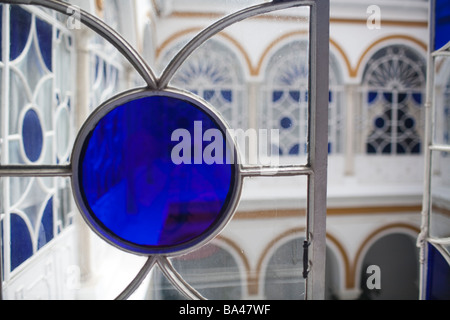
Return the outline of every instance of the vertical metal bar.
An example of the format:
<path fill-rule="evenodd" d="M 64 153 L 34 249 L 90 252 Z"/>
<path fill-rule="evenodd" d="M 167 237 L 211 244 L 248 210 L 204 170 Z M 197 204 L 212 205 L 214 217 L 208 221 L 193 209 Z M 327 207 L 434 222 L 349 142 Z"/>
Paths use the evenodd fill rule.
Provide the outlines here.
<path fill-rule="evenodd" d="M 325 283 L 326 221 L 327 167 L 328 147 L 328 101 L 329 79 L 329 0 L 318 0 L 311 6 L 310 19 L 310 78 L 309 90 L 310 94 L 309 107 L 309 163 L 313 173 L 308 178 L 308 204 L 307 227 L 307 239 L 310 243 L 309 254 L 310 271 L 306 280 L 306 299 L 311 300 L 324 299 Z"/>
<path fill-rule="evenodd" d="M 3 235 L 4 237 L 3 228 L 4 222 L 1 224 L 3 212 L 2 208 L 5 209 L 4 196 L 3 196 L 5 188 L 1 188 L 2 192 L 0 198 L 3 204 L 0 208 L 0 300 L 3 300 L 3 242 Z M 6 108 L 6 104 L 5 91 L 4 89 L 6 76 L 5 75 L 5 67 L 4 65 L 2 75 L 2 81 L 0 89 L 0 109 L 1 115 L 0 119 L 6 124 L 5 118 Z M 4 39 L 0 43 L 0 49 L 2 53 L 3 58 L 6 62 L 5 52 L 7 51 L 5 44 L 5 35 L 7 31 L 5 20 L 6 20 L 6 12 L 8 5 L 2 5 L 2 17 L 1 21 L 2 39 Z M 4 149 L 5 139 L 4 133 L 7 132 L 2 124 L 0 132 L 0 163 L 3 163 L 5 159 L 3 149 Z M 3 180 L 0 176 L 0 186 L 3 182 Z"/>
<path fill-rule="evenodd" d="M 9 159 L 8 138 L 9 127 L 8 129 L 9 109 L 8 103 L 9 95 L 9 82 L 10 72 L 9 67 L 10 45 L 10 5 L 6 4 L 3 4 L 2 35 L 2 45 L 1 47 L 4 66 L 3 66 L 1 94 L 1 111 L 3 124 L 1 133 L 2 137 L 2 146 L 0 164 L 7 164 Z M 1 196 L 1 200 L 3 204 L 4 213 L 2 235 L 3 244 L 9 244 L 10 240 L 10 217 L 9 212 L 10 200 L 10 192 L 9 187 L 10 178 L 1 178 L 3 183 L 3 193 Z M 9 280 L 10 268 L 10 245 L 3 245 L 1 254 L 3 261 L 3 280 Z"/>
<path fill-rule="evenodd" d="M 420 254 L 419 258 L 420 268 L 420 299 L 426 299 L 426 293 L 427 263 L 427 239 L 429 235 L 429 227 L 430 207 L 431 201 L 430 197 L 431 189 L 431 165 L 432 157 L 430 148 L 432 144 L 432 121 L 433 117 L 432 114 L 434 78 L 434 63 L 435 61 L 432 55 L 434 48 L 434 24 L 435 0 L 431 0 L 429 4 L 429 22 L 428 27 L 429 35 L 429 39 L 427 59 L 426 101 L 425 104 L 425 119 L 424 156 L 424 181 L 423 190 L 421 231 L 416 242 L 420 248 Z"/>

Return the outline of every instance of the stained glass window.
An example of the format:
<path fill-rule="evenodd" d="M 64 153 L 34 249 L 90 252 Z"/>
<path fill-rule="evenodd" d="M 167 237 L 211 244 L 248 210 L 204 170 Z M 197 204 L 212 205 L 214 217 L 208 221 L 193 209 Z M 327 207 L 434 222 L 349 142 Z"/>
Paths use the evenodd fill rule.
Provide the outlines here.
<path fill-rule="evenodd" d="M 75 43 L 70 32 L 60 22 L 65 20 L 50 10 L 26 6 L 4 5 L 2 14 L 2 35 L 9 35 L 2 45 L 3 59 L 10 59 L 7 70 L 2 68 L 3 79 L 9 81 L 8 86 L 2 83 L 2 96 L 11 106 L 11 112 L 6 112 L 7 129 L 2 130 L 2 164 L 14 164 L 18 166 L 0 168 L 4 176 L 2 210 L 3 245 L 5 278 L 10 281 L 14 271 L 64 229 L 71 213 L 65 213 L 68 187 L 65 175 L 71 176 L 75 198 L 83 216 L 95 232 L 118 248 L 146 255 L 148 259 L 142 270 L 119 297 L 127 297 L 141 279 L 156 263 L 177 288 L 189 297 L 202 298 L 172 266 L 169 255 L 191 250 L 216 236 L 232 216 L 240 196 L 242 177 L 271 174 L 273 168 L 250 167 L 242 168 L 234 143 L 229 144 L 226 120 L 231 123 L 245 119 L 233 103 L 243 98 L 235 86 L 240 74 L 234 63 L 215 66 L 208 59 L 213 54 L 203 55 L 200 65 L 191 59 L 188 69 L 182 69 L 175 80 L 183 83 L 183 72 L 194 80 L 196 74 L 203 74 L 194 94 L 167 86 L 186 56 L 177 56 L 173 69 L 156 78 L 139 54 L 111 29 L 84 11 L 85 24 L 105 38 L 135 67 L 148 86 L 144 89 L 137 89 L 118 95 L 94 110 L 79 132 L 71 155 L 70 149 L 72 125 L 64 126 L 73 119 L 75 85 L 68 76 L 75 73 L 73 57 Z M 290 100 L 307 102 L 309 94 L 314 98 L 305 110 L 318 115 L 306 128 L 314 134 L 305 137 L 301 144 L 290 149 L 290 154 L 298 154 L 303 146 L 311 145 L 312 158 L 304 165 L 285 167 L 273 174 L 308 176 L 308 201 L 307 220 L 311 225 L 307 237 L 314 237 L 311 247 L 313 261 L 323 262 L 325 233 L 316 225 L 324 225 L 325 205 L 322 192 L 326 186 L 326 119 L 321 119 L 326 113 L 327 69 L 321 58 L 327 58 L 328 39 L 317 35 L 323 31 L 327 36 L 329 4 L 324 1 L 306 4 L 289 2 L 269 2 L 239 12 L 206 29 L 210 36 L 240 20 L 278 10 L 305 6 L 308 13 L 315 17 L 309 25 L 315 30 L 309 34 L 311 40 L 324 54 L 305 52 L 316 63 L 306 64 L 307 73 L 312 72 L 310 92 L 291 88 L 287 93 Z M 102 94 L 99 100 L 104 100 L 116 86 L 118 72 L 105 55 L 93 54 L 93 83 L 105 83 L 97 87 Z M 308 291 L 312 298 L 321 296 L 321 268 L 309 271 L 311 282 Z M 295 120 L 286 115 L 278 122 L 285 129 L 295 126 Z M 63 12 L 64 3 L 49 1 L 41 5 Z M 188 138 L 204 132 L 202 139 L 212 143 L 205 146 Z M 22 19 L 23 32 L 14 33 L 11 23 Z M 221 59 L 233 56 L 220 45 L 213 50 L 222 53 Z M 205 38 L 197 42 L 192 42 L 184 48 L 195 50 Z M 25 170 L 31 176 L 21 177 Z M 278 93 L 273 91 L 273 100 Z"/>
<path fill-rule="evenodd" d="M 425 62 L 415 51 L 405 46 L 397 45 L 384 48 L 374 54 L 366 67 L 363 79 L 365 107 L 363 111 L 368 122 L 366 138 L 366 154 L 420 154 L 422 150 L 424 112 L 423 107 L 424 100 L 423 96 L 425 84 Z"/>
<path fill-rule="evenodd" d="M 2 105 L 8 105 L 8 111 L 2 110 L 2 115 L 7 115 L 7 121 L 2 121 L 1 144 L 1 164 L 18 164 L 40 165 L 67 164 L 73 135 L 73 113 L 72 106 L 75 90 L 75 79 L 70 79 L 69 75 L 73 72 L 74 46 L 71 32 L 64 25 L 50 22 L 55 20 L 55 15 L 51 12 L 33 8 L 14 5 L 2 5 L 0 23 L 2 30 L 7 30 L 10 45 L 6 42 L 2 42 L 2 53 L 9 53 L 1 58 L 9 60 L 7 69 L 1 69 L 8 74 L 8 87 L 2 82 L 1 91 Z M 68 179 L 60 177 L 54 178 L 30 177 L 3 177 L 2 182 L 4 190 L 1 201 L 3 237 L 2 246 L 4 279 L 10 279 L 15 270 L 58 235 L 72 223 L 73 216 Z"/>
<path fill-rule="evenodd" d="M 80 136 L 87 138 L 77 143 L 74 161 L 76 188 L 87 221 L 106 239 L 133 252 L 146 253 L 171 252 L 204 240 L 224 222 L 229 214 L 239 185 L 235 158 L 229 156 L 235 153 L 227 142 L 225 127 L 197 102 L 184 96 L 157 95 L 145 92 L 120 99 L 110 104 L 103 105 L 90 119 Z M 213 142 L 203 142 L 207 133 L 216 132 L 220 135 L 214 137 Z M 98 113 L 104 110 L 105 114 L 98 120 Z"/>

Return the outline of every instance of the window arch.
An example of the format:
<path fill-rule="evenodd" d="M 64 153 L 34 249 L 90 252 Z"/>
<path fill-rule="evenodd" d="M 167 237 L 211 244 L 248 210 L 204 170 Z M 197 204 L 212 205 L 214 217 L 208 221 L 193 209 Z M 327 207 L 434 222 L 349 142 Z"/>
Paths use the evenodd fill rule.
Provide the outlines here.
<path fill-rule="evenodd" d="M 264 284 L 264 297 L 271 300 L 284 299 L 304 299 L 305 289 L 305 281 L 302 276 L 303 266 L 302 248 L 304 239 L 303 237 L 297 237 L 289 240 L 277 248 L 268 261 L 265 269 Z"/>
<path fill-rule="evenodd" d="M 359 298 L 363 300 L 410 299 L 418 299 L 419 295 L 419 251 L 415 244 L 416 240 L 412 235 L 401 232 L 394 232 L 382 236 L 373 243 L 365 254 L 361 267 L 360 287 L 362 292 Z M 369 266 L 377 266 L 381 269 L 380 285 L 380 289 L 372 289 L 368 288 L 367 283 L 369 274 L 367 271 Z"/>
<path fill-rule="evenodd" d="M 267 65 L 262 91 L 263 100 L 259 121 L 260 128 L 279 129 L 279 145 L 272 147 L 272 152 L 278 151 L 280 156 L 301 156 L 307 154 L 308 107 L 308 42 L 301 40 L 295 40 L 286 44 L 273 53 Z M 329 119 L 329 137 L 328 150 L 330 154 L 343 152 L 344 130 L 343 90 L 340 67 L 335 57 L 330 52 Z"/>
<path fill-rule="evenodd" d="M 210 103 L 225 119 L 231 128 L 244 129 L 248 128 L 247 118 L 248 110 L 244 108 L 245 90 L 244 76 L 241 65 L 235 53 L 219 40 L 211 39 L 206 42 L 191 55 L 177 71 L 171 83 L 171 85 L 187 90 L 201 97 Z M 181 41 L 164 54 L 159 63 L 160 66 L 165 66 L 170 59 L 174 56 L 185 43 L 185 41 Z"/>
<path fill-rule="evenodd" d="M 272 145 L 272 152 L 278 151 L 280 156 L 299 156 L 307 154 L 308 112 L 308 42 L 304 41 L 292 41 L 276 51 L 269 60 L 264 79 L 263 92 L 264 101 L 263 102 L 259 120 L 260 128 L 269 129 L 279 129 L 279 145 L 276 146 Z"/>
<path fill-rule="evenodd" d="M 421 144 L 423 139 L 423 109 L 425 82 L 425 61 L 417 52 L 405 45 L 391 45 L 378 50 L 370 59 L 364 71 L 363 78 L 363 118 L 366 124 L 362 126 L 366 130 L 363 135 L 366 154 L 420 154 L 422 148 Z"/>

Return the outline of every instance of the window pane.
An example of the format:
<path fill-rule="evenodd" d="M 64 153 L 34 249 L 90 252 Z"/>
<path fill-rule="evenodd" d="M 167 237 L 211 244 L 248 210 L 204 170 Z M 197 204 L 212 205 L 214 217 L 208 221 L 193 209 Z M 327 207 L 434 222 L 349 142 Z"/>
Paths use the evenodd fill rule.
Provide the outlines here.
<path fill-rule="evenodd" d="M 219 239 L 195 251 L 178 258 L 172 259 L 173 265 L 187 282 L 194 287 L 204 296 L 211 300 L 237 300 L 242 299 L 244 287 L 244 282 L 241 278 L 244 273 L 240 271 L 238 264 L 232 254 L 221 246 L 221 240 Z M 153 290 L 150 289 L 147 297 L 151 299 L 178 300 L 185 298 L 169 281 L 158 268 L 153 274 L 152 279 Z"/>
<path fill-rule="evenodd" d="M 242 199 L 238 209 L 233 218 L 220 235 L 209 244 L 191 253 L 172 259 L 174 266 L 187 282 L 208 299 L 304 299 L 304 281 L 302 277 L 303 267 L 303 240 L 306 221 L 306 177 L 268 177 L 244 180 Z M 147 299 L 186 299 L 176 291 L 173 286 L 164 276 L 160 270 L 155 270 L 149 285 Z"/>
<path fill-rule="evenodd" d="M 432 156 L 433 161 L 432 172 L 431 200 L 432 206 L 431 211 L 430 234 L 433 237 L 441 238 L 450 237 L 450 153 L 447 152 L 433 151 Z"/>
<path fill-rule="evenodd" d="M 163 15 L 165 20 L 168 22 L 172 20 L 177 24 L 177 19 L 184 18 L 184 17 L 196 19 L 196 26 L 182 31 L 185 37 L 185 41 L 187 42 L 193 38 L 197 33 L 219 20 L 230 14 L 253 5 L 269 2 L 269 0 L 195 0 L 193 1 L 175 0 L 170 3 L 164 0 L 156 0 L 158 1 L 153 1 L 156 6 L 158 12 Z M 166 62 L 171 60 L 182 47 L 179 47 L 175 50 L 171 50 L 168 54 Z M 155 72 L 158 74 L 163 71 L 167 64 L 158 63 Z"/>
<path fill-rule="evenodd" d="M 450 57 L 439 56 L 436 59 L 434 94 L 434 104 L 435 108 L 434 121 L 435 124 L 433 138 L 435 144 L 443 144 L 450 145 Z"/>
<path fill-rule="evenodd" d="M 370 154 L 389 154 L 406 155 L 420 154 L 422 150 L 422 145 L 424 125 L 424 118 L 423 97 L 425 86 L 425 62 L 413 49 L 400 45 L 396 45 L 381 49 L 374 54 L 365 70 L 363 78 L 363 100 L 365 104 L 362 111 L 365 123 L 362 127 L 364 131 L 365 143 L 365 153 Z"/>
<path fill-rule="evenodd" d="M 296 28 L 292 32 L 293 36 L 275 43 L 266 54 L 266 62 L 260 71 L 263 77 L 260 98 L 256 104 L 258 126 L 260 129 L 279 130 L 279 141 L 270 141 L 269 149 L 279 157 L 281 164 L 302 164 L 307 162 L 308 145 L 309 87 L 308 79 L 309 75 L 309 8 L 296 8 L 276 12 L 273 23 L 276 23 L 277 19 L 286 19 L 286 15 L 296 24 Z M 272 31 L 282 34 L 288 31 L 274 25 Z M 286 28 L 290 28 L 289 24 L 281 24 Z"/>

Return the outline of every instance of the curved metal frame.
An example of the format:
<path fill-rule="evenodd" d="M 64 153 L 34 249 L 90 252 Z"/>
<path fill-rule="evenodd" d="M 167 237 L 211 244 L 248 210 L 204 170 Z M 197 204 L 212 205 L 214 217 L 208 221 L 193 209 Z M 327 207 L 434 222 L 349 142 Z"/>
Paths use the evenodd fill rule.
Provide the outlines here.
<path fill-rule="evenodd" d="M 328 94 L 319 94 L 323 92 L 328 93 L 328 50 L 329 0 L 291 0 L 293 1 L 271 2 L 249 7 L 224 17 L 202 31 L 188 43 L 171 61 L 158 80 L 153 72 L 136 50 L 115 31 L 99 19 L 84 10 L 80 10 L 80 18 L 82 23 L 107 40 L 131 63 L 147 84 L 146 93 L 150 90 L 167 93 L 172 92 L 168 85 L 176 71 L 198 46 L 225 28 L 235 23 L 254 16 L 279 10 L 303 6 L 310 6 L 310 58 L 309 143 L 308 164 L 273 167 L 263 167 L 259 166 L 245 167 L 239 166 L 239 185 L 244 177 L 257 176 L 281 176 L 304 175 L 308 176 L 308 195 L 307 238 L 310 254 L 308 276 L 306 280 L 306 299 L 323 299 L 325 271 L 326 180 L 327 154 L 327 144 Z M 156 263 L 165 275 L 186 297 L 194 299 L 204 299 L 201 295 L 181 277 L 171 264 L 166 254 L 162 255 L 150 255 L 146 263 L 136 277 L 116 299 L 126 299 L 133 293 Z M 34 165 L 30 166 L 14 165 L 0 166 L 0 176 L 66 176 L 73 177 L 76 165 L 72 164 L 67 166 L 49 165 Z M 68 14 L 68 9 L 74 7 L 70 4 L 55 0 L 0 0 L 0 2 L 19 5 L 36 5 L 55 10 L 63 14 Z M 235 195 L 233 207 L 237 205 L 240 193 L 239 187 L 239 194 Z M 121 101 L 124 96 L 117 96 L 113 102 Z M 229 219 L 220 224 L 222 229 Z M 80 151 L 74 149 L 75 155 Z M 71 159 L 76 161 L 73 155 Z"/>
<path fill-rule="evenodd" d="M 137 89 L 122 93 L 117 96 L 112 98 L 104 103 L 93 111 L 80 130 L 74 144 L 71 160 L 72 166 L 72 189 L 76 202 L 85 221 L 95 233 L 106 241 L 118 248 L 133 253 L 143 255 L 162 255 L 169 256 L 180 255 L 197 248 L 203 245 L 217 235 L 226 225 L 230 221 L 239 201 L 242 187 L 242 181 L 240 164 L 238 151 L 228 132 L 228 128 L 223 118 L 211 107 L 206 102 L 201 100 L 196 96 L 188 92 L 183 92 L 175 89 L 155 90 Z M 206 231 L 194 239 L 182 244 L 165 247 L 150 247 L 142 246 L 125 241 L 107 230 L 97 222 L 91 213 L 82 195 L 82 187 L 79 180 L 79 174 L 81 157 L 85 148 L 85 144 L 90 135 L 102 118 L 112 110 L 128 102 L 151 96 L 164 96 L 186 101 L 198 108 L 209 116 L 219 126 L 220 130 L 225 136 L 227 146 L 231 148 L 234 155 L 234 163 L 229 164 L 234 167 L 234 175 L 231 186 L 231 196 L 218 221 L 214 223 L 214 228 Z M 100 232 L 99 230 L 105 231 L 105 233 Z"/>

